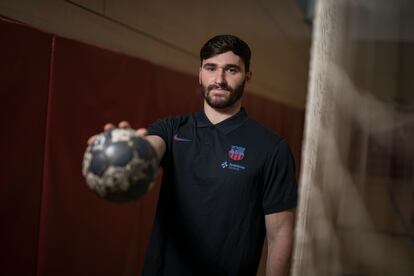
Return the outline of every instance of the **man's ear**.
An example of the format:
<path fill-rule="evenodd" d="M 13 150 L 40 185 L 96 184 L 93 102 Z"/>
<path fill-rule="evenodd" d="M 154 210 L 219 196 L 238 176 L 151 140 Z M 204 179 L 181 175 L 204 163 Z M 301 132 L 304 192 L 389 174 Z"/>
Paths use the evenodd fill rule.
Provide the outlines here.
<path fill-rule="evenodd" d="M 200 66 L 199 71 L 198 77 L 199 83 L 201 86 L 201 73 L 202 69 Z"/>
<path fill-rule="evenodd" d="M 252 72 L 250 71 L 246 73 L 246 77 L 245 78 L 246 82 L 249 82 L 251 80 L 252 76 Z"/>

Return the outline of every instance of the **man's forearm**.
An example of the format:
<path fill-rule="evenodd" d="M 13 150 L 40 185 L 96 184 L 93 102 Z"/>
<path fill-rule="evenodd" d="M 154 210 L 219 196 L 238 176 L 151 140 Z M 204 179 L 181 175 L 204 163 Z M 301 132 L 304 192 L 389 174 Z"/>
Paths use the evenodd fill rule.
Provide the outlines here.
<path fill-rule="evenodd" d="M 291 259 L 292 245 L 292 239 L 287 237 L 285 238 L 281 238 L 275 241 L 269 242 L 268 249 L 266 265 L 266 276 L 285 276 L 289 274 L 290 263 Z"/>
<path fill-rule="evenodd" d="M 284 211 L 277 213 L 269 214 L 265 216 L 268 251 L 266 267 L 266 276 L 285 276 L 289 274 L 291 256 L 293 244 L 294 232 L 295 209 Z"/>
<path fill-rule="evenodd" d="M 271 241 L 268 241 L 268 250 L 266 266 L 266 276 L 285 276 L 289 274 L 291 258 L 292 249 L 293 241 L 293 235 L 290 234 L 286 236 L 280 236 Z"/>

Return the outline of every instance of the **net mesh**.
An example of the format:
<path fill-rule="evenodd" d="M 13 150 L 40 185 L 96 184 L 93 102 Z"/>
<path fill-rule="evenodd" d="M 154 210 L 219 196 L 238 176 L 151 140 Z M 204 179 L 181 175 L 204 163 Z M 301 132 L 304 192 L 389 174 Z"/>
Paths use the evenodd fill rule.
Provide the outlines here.
<path fill-rule="evenodd" d="M 414 91 L 414 37 L 412 33 L 414 4 L 410 1 L 369 0 L 365 1 L 337 0 L 319 0 L 316 6 L 310 67 L 308 95 L 300 183 L 300 197 L 292 271 L 294 276 L 353 275 L 413 275 L 414 269 Z"/>

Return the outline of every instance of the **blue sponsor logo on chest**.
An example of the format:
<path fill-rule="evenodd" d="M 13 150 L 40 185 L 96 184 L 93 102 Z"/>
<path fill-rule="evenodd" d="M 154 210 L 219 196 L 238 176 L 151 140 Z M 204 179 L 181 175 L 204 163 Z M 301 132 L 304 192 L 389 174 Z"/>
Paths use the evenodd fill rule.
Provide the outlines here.
<path fill-rule="evenodd" d="M 228 169 L 238 171 L 244 170 L 247 169 L 243 166 L 236 164 L 226 161 L 225 161 L 221 163 L 221 167 L 224 169 Z"/>

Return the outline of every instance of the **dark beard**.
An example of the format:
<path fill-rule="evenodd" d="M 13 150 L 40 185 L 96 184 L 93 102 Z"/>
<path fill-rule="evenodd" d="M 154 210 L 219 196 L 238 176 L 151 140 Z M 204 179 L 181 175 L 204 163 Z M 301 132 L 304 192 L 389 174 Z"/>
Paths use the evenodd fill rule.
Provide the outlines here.
<path fill-rule="evenodd" d="M 204 98 L 209 106 L 213 108 L 222 109 L 224 109 L 233 106 L 242 96 L 244 91 L 245 81 L 243 81 L 240 85 L 234 88 L 231 87 L 226 84 L 221 85 L 217 85 L 213 84 L 208 86 L 207 88 L 202 84 L 200 85 L 201 93 Z M 214 101 L 209 97 L 209 92 L 214 89 L 217 89 L 215 88 L 220 88 L 226 90 L 230 95 L 226 100 Z"/>

